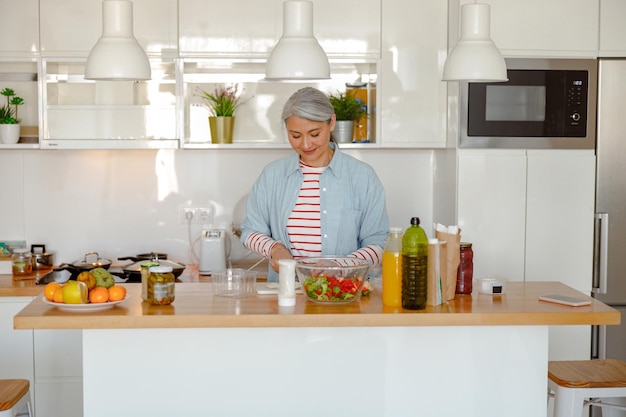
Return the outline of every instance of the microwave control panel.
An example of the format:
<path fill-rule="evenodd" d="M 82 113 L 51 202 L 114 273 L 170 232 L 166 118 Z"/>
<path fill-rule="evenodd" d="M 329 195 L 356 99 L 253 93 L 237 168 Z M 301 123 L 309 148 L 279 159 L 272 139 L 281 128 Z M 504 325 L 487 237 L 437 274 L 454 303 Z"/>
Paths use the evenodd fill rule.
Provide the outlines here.
<path fill-rule="evenodd" d="M 587 71 L 565 71 L 566 95 L 566 104 L 567 120 L 565 128 L 565 134 L 576 137 L 585 136 L 586 132 L 587 108 L 587 93 L 588 75 Z"/>

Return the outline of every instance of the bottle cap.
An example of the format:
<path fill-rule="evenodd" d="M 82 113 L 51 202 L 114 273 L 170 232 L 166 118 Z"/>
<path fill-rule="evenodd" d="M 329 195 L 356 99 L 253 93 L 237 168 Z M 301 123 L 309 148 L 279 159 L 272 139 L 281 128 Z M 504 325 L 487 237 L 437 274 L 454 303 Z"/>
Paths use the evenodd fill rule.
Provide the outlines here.
<path fill-rule="evenodd" d="M 23 253 L 21 254 L 25 253 L 30 252 L 28 249 L 24 248 L 17 248 L 13 250 L 13 253 Z"/>
<path fill-rule="evenodd" d="M 173 271 L 173 268 L 168 266 L 153 266 L 149 268 L 150 273 L 151 272 L 158 273 L 169 273 Z"/>
<path fill-rule="evenodd" d="M 390 227 L 390 233 L 401 233 L 403 229 L 400 227 Z"/>
<path fill-rule="evenodd" d="M 410 222 L 412 226 L 413 225 L 418 225 L 420 224 L 420 220 L 419 217 L 412 217 Z"/>

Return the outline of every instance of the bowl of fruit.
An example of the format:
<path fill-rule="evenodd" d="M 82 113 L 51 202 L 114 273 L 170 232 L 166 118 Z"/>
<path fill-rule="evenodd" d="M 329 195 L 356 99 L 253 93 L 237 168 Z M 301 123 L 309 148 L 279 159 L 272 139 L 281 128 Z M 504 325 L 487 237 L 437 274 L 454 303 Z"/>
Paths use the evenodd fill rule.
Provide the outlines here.
<path fill-rule="evenodd" d="M 371 263 L 367 261 L 352 257 L 330 256 L 328 257 L 312 257 L 299 259 L 296 263 L 296 275 L 302 287 L 305 298 L 313 302 L 327 304 L 340 304 L 358 301 L 360 299 Z"/>

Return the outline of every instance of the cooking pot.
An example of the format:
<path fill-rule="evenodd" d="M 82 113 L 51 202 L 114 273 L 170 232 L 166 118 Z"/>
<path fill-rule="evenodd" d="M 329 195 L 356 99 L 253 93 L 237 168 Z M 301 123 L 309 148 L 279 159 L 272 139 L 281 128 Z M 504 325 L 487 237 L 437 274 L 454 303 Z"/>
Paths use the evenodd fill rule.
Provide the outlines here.
<path fill-rule="evenodd" d="M 148 261 L 152 261 L 159 264 L 161 266 L 167 266 L 172 268 L 172 273 L 175 278 L 181 275 L 186 267 L 183 263 L 167 260 L 167 254 L 157 254 L 153 252 L 148 254 L 140 254 L 136 256 L 118 257 L 119 260 L 131 260 L 135 262 L 123 267 L 123 270 L 128 279 L 128 282 L 141 282 L 141 265 Z"/>
<path fill-rule="evenodd" d="M 97 252 L 87 252 L 81 261 L 76 261 L 70 264 L 62 264 L 58 266 L 55 270 L 67 270 L 72 272 L 72 278 L 75 278 L 80 272 L 87 271 L 94 269 L 99 267 L 108 270 L 112 263 L 112 261 L 108 259 L 101 258 Z"/>
<path fill-rule="evenodd" d="M 46 252 L 45 245 L 38 244 L 31 245 L 32 258 L 32 262 L 33 270 L 39 270 L 49 268 L 54 265 L 54 254 Z"/>

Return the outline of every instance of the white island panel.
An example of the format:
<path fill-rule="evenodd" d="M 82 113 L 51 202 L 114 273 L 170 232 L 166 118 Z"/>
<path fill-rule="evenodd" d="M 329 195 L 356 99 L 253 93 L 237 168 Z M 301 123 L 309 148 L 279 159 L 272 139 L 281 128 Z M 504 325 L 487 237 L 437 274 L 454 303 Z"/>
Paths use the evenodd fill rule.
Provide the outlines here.
<path fill-rule="evenodd" d="M 153 417 L 227 415 L 231 417 L 293 415 L 304 417 L 357 415 L 365 417 L 434 416 L 546 416 L 548 326 L 446 326 L 437 327 L 251 328 L 151 329 L 83 330 L 84 380 L 84 415 L 92 417 L 149 415 Z M 115 401 L 102 401 L 103 392 L 123 386 L 115 391 Z"/>

